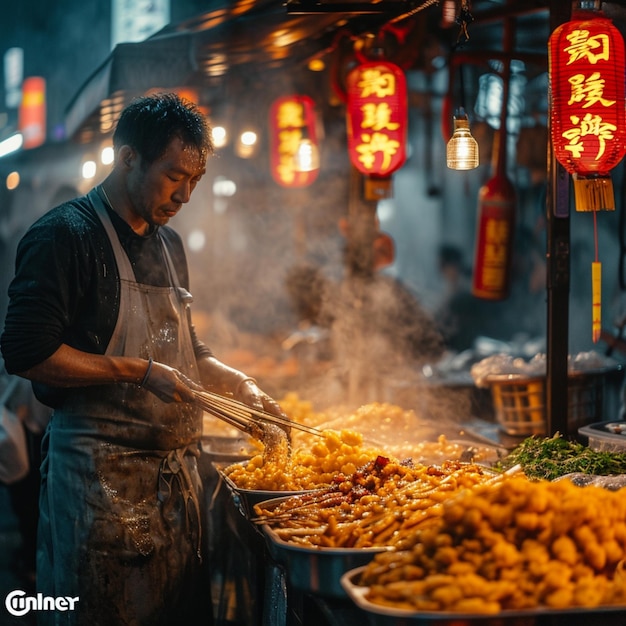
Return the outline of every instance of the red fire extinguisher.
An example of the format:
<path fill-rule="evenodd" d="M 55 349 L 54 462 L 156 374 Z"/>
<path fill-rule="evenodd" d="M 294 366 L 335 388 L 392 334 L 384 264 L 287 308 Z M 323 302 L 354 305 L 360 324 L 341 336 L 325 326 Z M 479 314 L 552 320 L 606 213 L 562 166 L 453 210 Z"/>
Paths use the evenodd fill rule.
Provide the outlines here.
<path fill-rule="evenodd" d="M 506 174 L 506 150 L 507 132 L 506 128 L 509 74 L 508 65 L 503 77 L 503 92 L 501 122 L 494 153 L 495 173 L 479 191 L 478 202 L 477 227 L 475 245 L 472 290 L 474 296 L 489 300 L 503 300 L 509 296 L 513 246 L 516 218 L 516 198 L 515 189 Z"/>

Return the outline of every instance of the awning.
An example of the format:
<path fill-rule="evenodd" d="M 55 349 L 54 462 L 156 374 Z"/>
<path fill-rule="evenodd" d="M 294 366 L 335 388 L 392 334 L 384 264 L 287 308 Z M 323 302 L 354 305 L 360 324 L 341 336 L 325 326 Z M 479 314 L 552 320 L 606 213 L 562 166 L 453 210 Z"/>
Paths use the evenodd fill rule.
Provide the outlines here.
<path fill-rule="evenodd" d="M 265 72 L 279 69 L 286 64 L 295 64 L 325 47 L 338 29 L 344 28 L 353 15 L 330 14 L 316 16 L 288 15 L 282 2 L 258 0 L 247 4 L 249 8 L 244 11 L 232 5 L 199 15 L 188 21 L 171 25 L 143 42 L 118 45 L 102 65 L 92 74 L 66 108 L 65 122 L 66 136 L 82 142 L 90 141 L 97 134 L 106 133 L 122 108 L 134 97 L 154 88 L 170 89 L 200 85 L 209 86 L 224 82 L 227 74 L 241 67 L 259 76 Z"/>
<path fill-rule="evenodd" d="M 108 133 L 122 108 L 134 97 L 154 88 L 168 89 L 194 87 L 222 90 L 237 73 L 247 72 L 263 83 L 272 73 L 280 72 L 298 77 L 298 68 L 304 70 L 307 60 L 332 48 L 341 33 L 354 37 L 377 32 L 382 26 L 403 28 L 408 24 L 420 24 L 414 30 L 412 38 L 397 44 L 407 54 L 417 56 L 429 37 L 439 37 L 443 48 L 454 43 L 458 26 L 449 24 L 446 31 L 442 24 L 442 7 L 432 0 L 387 0 L 369 3 L 386 11 L 366 13 L 359 12 L 364 3 L 359 1 L 313 0 L 251 0 L 237 3 L 227 2 L 220 7 L 182 22 L 170 25 L 144 42 L 118 45 L 106 60 L 85 83 L 67 107 L 65 121 L 67 137 L 84 143 L 103 133 Z M 509 13 L 516 17 L 516 41 L 520 49 L 546 54 L 547 28 L 547 0 L 473 0 L 468 48 L 497 49 L 501 45 L 502 18 Z"/>
<path fill-rule="evenodd" d="M 117 115 L 130 99 L 155 87 L 172 88 L 192 83 L 197 77 L 198 67 L 194 52 L 192 33 L 177 33 L 158 37 L 138 43 L 119 44 L 107 59 L 92 75 L 82 87 L 66 109 L 65 124 L 67 137 L 74 137 L 78 132 L 81 136 L 77 138 L 82 142 L 90 140 L 95 133 L 105 133 L 109 131 Z"/>

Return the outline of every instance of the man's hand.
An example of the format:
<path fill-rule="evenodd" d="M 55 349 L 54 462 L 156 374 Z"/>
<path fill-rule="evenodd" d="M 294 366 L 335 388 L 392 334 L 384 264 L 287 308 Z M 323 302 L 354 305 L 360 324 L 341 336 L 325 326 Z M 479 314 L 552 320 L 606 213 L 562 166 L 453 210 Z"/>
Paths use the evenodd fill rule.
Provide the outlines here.
<path fill-rule="evenodd" d="M 278 403 L 271 397 L 260 389 L 255 380 L 248 378 L 242 381 L 238 386 L 235 393 L 235 399 L 249 406 L 254 409 L 265 412 L 280 418 L 283 421 L 289 422 L 289 418 L 283 411 Z M 289 425 L 278 424 L 289 436 L 290 432 Z"/>
<path fill-rule="evenodd" d="M 195 401 L 194 391 L 203 391 L 202 387 L 194 382 L 186 376 L 176 369 L 162 363 L 156 362 L 152 362 L 146 379 L 143 383 L 143 387 L 154 394 L 160 399 L 165 402 L 188 402 L 190 403 Z"/>

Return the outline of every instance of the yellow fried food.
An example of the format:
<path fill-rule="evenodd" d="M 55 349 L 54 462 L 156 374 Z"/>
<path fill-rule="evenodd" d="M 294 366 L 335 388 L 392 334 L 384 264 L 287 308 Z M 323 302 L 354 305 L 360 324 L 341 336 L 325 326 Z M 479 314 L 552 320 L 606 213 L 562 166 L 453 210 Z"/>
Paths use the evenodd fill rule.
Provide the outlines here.
<path fill-rule="evenodd" d="M 557 482 L 531 481 L 519 476 L 504 477 L 461 492 L 443 504 L 442 513 L 430 527 L 419 529 L 405 541 L 404 550 L 378 556 L 364 569 L 360 583 L 370 587 L 367 598 L 370 602 L 388 605 L 398 596 L 415 611 L 427 605 L 438 611 L 490 613 L 509 609 L 587 607 L 602 605 L 626 604 L 626 576 L 623 571 L 626 549 L 623 525 L 626 520 L 626 492 L 606 490 L 595 486 L 580 487 L 567 480 Z M 419 582 L 419 594 L 412 603 L 412 595 L 403 594 L 405 587 L 415 590 L 415 583 Z M 442 552 L 441 537 L 445 537 L 446 551 Z M 463 590 L 461 597 L 450 589 Z"/>
<path fill-rule="evenodd" d="M 323 432 L 323 436 L 317 438 L 315 444 L 309 448 L 301 448 L 293 450 L 290 456 L 285 456 L 278 459 L 264 458 L 263 454 L 256 455 L 246 462 L 234 464 L 224 469 L 225 474 L 241 489 L 281 491 L 294 491 L 314 489 L 330 485 L 338 474 L 350 475 L 376 457 L 383 454 L 382 450 L 363 445 L 363 436 L 352 431 L 336 431 L 328 430 Z"/>
<path fill-rule="evenodd" d="M 356 411 L 346 412 L 339 409 L 316 414 L 311 403 L 301 400 L 296 393 L 288 394 L 280 402 L 281 408 L 294 422 L 323 429 L 320 436 L 306 433 L 292 427 L 292 451 L 290 457 L 285 453 L 268 455 L 263 448 L 247 462 L 234 465 L 223 470 L 237 487 L 242 489 L 276 491 L 295 491 L 315 489 L 330 485 L 338 474 L 350 475 L 379 455 L 395 459 L 410 458 L 417 463 L 440 463 L 452 460 L 458 460 L 467 446 L 457 442 L 451 442 L 443 435 L 437 436 L 435 441 L 424 441 L 415 436 L 415 428 L 420 422 L 415 413 L 395 405 L 383 403 L 373 403 L 361 406 Z M 389 439 L 394 433 L 400 441 L 412 435 L 416 443 L 398 445 L 373 443 L 366 439 L 364 432 Z M 474 461 L 479 462 L 492 451 L 476 446 Z"/>
<path fill-rule="evenodd" d="M 492 479 L 493 475 L 477 465 L 457 462 L 446 462 L 440 466 L 408 465 L 379 457 L 376 461 L 340 481 L 336 480 L 332 488 L 304 496 L 294 496 L 268 508 L 256 505 L 257 520 L 269 526 L 281 539 L 303 546 L 367 548 L 376 547 L 398 547 L 414 533 L 416 528 L 427 525 L 443 513 L 442 503 L 453 494 Z M 450 558 L 444 536 L 439 536 L 440 550 L 436 558 L 444 560 Z"/>
<path fill-rule="evenodd" d="M 386 455 L 401 459 L 410 457 L 417 463 L 436 464 L 449 460 L 459 460 L 462 453 L 466 451 L 468 446 L 462 442 L 451 441 L 437 431 L 437 425 L 429 418 L 422 417 L 413 410 L 406 409 L 394 404 L 382 402 L 372 402 L 353 409 L 342 407 L 332 407 L 320 412 L 315 410 L 311 402 L 302 399 L 294 392 L 286 394 L 279 402 L 282 409 L 294 422 L 326 430 L 345 430 L 359 433 L 366 440 L 376 442 L 376 446 L 384 449 Z M 473 461 L 482 463 L 493 462 L 498 459 L 497 451 L 493 446 L 473 445 Z M 308 433 L 292 429 L 292 440 L 294 449 L 309 447 L 315 443 L 315 436 Z"/>

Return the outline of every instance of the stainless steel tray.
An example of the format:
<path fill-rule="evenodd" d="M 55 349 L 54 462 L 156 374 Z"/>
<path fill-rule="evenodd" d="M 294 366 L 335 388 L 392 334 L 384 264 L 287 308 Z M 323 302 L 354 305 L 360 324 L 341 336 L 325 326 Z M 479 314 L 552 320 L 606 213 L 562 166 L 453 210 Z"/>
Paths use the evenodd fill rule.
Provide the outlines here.
<path fill-rule="evenodd" d="M 524 618 L 570 616 L 577 615 L 591 617 L 597 614 L 608 616 L 612 614 L 619 617 L 620 623 L 626 623 L 626 605 L 605 606 L 589 608 L 572 607 L 571 609 L 551 609 L 544 607 L 517 611 L 505 610 L 495 614 L 462 613 L 450 612 L 416 612 L 379 605 L 368 601 L 365 597 L 370 587 L 357 585 L 356 580 L 366 566 L 362 566 L 345 572 L 339 582 L 349 598 L 361 609 L 366 612 L 371 626 L 427 626 L 431 625 L 442 626 L 446 624 L 450 626 L 458 625 L 461 620 L 481 626 L 492 623 L 500 623 L 509 618 Z M 587 624 L 594 624 L 599 622 L 588 620 Z M 556 623 L 551 620 L 550 624 Z"/>
<path fill-rule="evenodd" d="M 241 436 L 235 437 L 204 435 L 201 440 L 202 449 L 203 453 L 208 455 L 211 461 L 217 462 L 232 463 L 249 459 L 254 455 L 255 450 L 250 438 L 242 434 Z"/>
<path fill-rule="evenodd" d="M 340 582 L 344 573 L 351 569 L 366 565 L 376 554 L 382 552 L 386 548 L 309 548 L 293 544 L 283 540 L 269 526 L 265 525 L 261 527 L 266 539 L 269 553 L 275 561 L 284 567 L 289 584 L 295 589 L 305 592 L 333 598 L 346 598 L 346 593 Z"/>
<path fill-rule="evenodd" d="M 259 490 L 244 489 L 237 486 L 224 472 L 225 464 L 214 463 L 221 480 L 225 483 L 231 492 L 235 503 L 245 517 L 249 518 L 254 516 L 254 505 L 264 501 L 271 500 L 281 497 L 286 497 L 299 494 L 307 493 L 307 490 L 297 491 L 281 491 Z"/>

